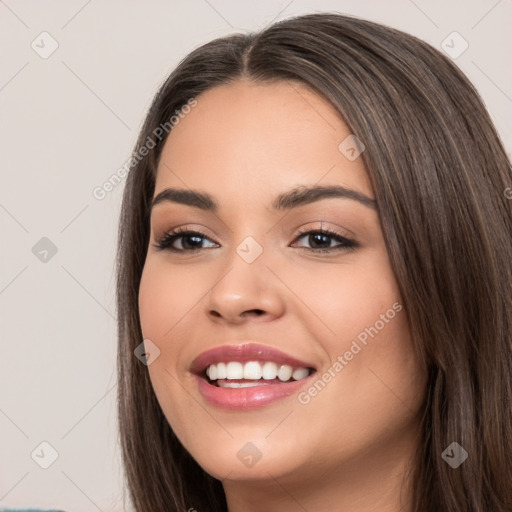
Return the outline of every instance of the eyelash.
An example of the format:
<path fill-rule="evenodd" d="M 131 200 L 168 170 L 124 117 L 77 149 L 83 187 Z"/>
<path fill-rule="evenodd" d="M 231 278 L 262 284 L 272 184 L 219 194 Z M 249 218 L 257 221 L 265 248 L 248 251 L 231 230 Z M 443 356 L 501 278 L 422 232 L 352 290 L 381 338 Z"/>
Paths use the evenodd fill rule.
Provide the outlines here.
<path fill-rule="evenodd" d="M 325 235 L 338 241 L 339 245 L 334 247 L 326 248 L 317 248 L 299 247 L 298 249 L 310 252 L 321 253 L 327 253 L 344 250 L 347 251 L 359 247 L 356 242 L 343 236 L 335 231 L 326 228 L 312 229 L 305 228 L 299 232 L 293 243 L 307 235 L 320 234 Z M 185 249 L 177 249 L 171 246 L 178 239 L 187 236 L 196 236 L 203 239 L 207 239 L 214 242 L 200 232 L 183 228 L 177 228 L 165 234 L 154 246 L 159 250 L 168 250 L 176 253 L 195 252 L 205 248 Z"/>

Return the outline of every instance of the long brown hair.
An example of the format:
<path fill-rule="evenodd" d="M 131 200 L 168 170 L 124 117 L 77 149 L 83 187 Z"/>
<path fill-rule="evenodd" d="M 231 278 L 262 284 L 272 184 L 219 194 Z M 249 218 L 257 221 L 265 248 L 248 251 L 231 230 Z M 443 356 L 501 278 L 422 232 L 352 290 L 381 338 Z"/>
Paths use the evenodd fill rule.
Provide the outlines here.
<path fill-rule="evenodd" d="M 305 85 L 331 102 L 347 126 L 367 147 L 362 154 L 374 191 L 389 256 L 407 311 L 415 349 L 428 374 L 422 429 L 413 478 L 413 511 L 421 512 L 508 512 L 512 509 L 512 202 L 505 193 L 512 185 L 512 169 L 498 135 L 476 90 L 458 68 L 439 52 L 411 35 L 370 22 L 336 14 L 314 14 L 288 19 L 255 34 L 230 36 L 205 44 L 186 57 L 165 81 L 154 99 L 135 147 L 136 153 L 186 102 L 213 87 L 243 78 L 259 82 L 286 81 Z M 191 507 L 208 512 L 226 511 L 226 502 L 221 483 L 204 472 L 179 442 L 165 418 L 153 391 L 146 368 L 133 354 L 142 339 L 138 310 L 138 291 L 149 239 L 149 204 L 153 194 L 157 164 L 166 137 L 162 138 L 129 172 L 124 193 L 119 232 L 117 293 L 119 340 L 118 366 L 119 420 L 123 457 L 129 492 L 136 512 L 187 510 Z M 455 441 L 469 454 L 467 460 L 455 469 L 444 461 L 441 453 Z"/>

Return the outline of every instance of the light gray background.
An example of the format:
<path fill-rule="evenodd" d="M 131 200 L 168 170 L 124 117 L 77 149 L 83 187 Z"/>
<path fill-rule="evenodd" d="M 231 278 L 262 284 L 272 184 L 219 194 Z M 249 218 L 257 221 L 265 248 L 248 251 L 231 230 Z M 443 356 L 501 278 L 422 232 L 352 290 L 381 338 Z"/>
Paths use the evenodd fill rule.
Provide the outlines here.
<path fill-rule="evenodd" d="M 512 128 L 511 0 L 435 1 L 418 0 L 370 1 L 321 0 L 245 1 L 228 0 L 156 1 L 43 1 L 0 0 L 0 109 L 2 180 L 0 191 L 1 257 L 0 265 L 1 359 L 0 380 L 0 505 L 58 507 L 73 512 L 122 510 L 122 483 L 115 411 L 115 364 L 116 342 L 113 265 L 122 183 L 100 201 L 93 197 L 92 190 L 106 181 L 128 159 L 144 115 L 159 84 L 188 51 L 209 40 L 236 31 L 251 31 L 291 15 L 328 10 L 357 15 L 410 32 L 437 47 L 455 30 L 470 44 L 467 50 L 455 60 L 480 91 L 510 153 Z M 42 237 L 50 238 L 58 252 L 44 263 L 31 250 Z M 45 30 L 58 42 L 58 49 L 47 59 L 42 58 L 30 45 L 49 50 L 51 41 L 38 35 Z M 48 462 L 52 452 L 43 446 L 30 455 L 45 440 L 58 452 L 58 459 L 46 470 L 35 462 Z"/>

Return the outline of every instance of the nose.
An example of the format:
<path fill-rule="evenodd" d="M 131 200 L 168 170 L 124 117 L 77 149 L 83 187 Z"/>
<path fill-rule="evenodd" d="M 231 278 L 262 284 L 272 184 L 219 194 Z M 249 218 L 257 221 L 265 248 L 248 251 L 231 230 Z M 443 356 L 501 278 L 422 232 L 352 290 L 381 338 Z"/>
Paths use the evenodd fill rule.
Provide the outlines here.
<path fill-rule="evenodd" d="M 206 313 L 212 322 L 221 323 L 227 323 L 237 325 L 250 321 L 256 321 L 260 322 L 274 320 L 282 315 L 285 309 L 284 294 L 282 288 L 282 284 L 267 267 L 262 256 L 252 263 L 247 263 L 238 254 L 234 253 L 216 283 L 209 292 L 205 303 Z"/>

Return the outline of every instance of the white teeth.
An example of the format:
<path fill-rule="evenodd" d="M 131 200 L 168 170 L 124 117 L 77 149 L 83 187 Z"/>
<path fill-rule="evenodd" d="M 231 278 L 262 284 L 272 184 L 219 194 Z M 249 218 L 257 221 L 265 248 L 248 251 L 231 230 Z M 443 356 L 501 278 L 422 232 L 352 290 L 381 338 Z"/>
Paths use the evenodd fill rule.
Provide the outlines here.
<path fill-rule="evenodd" d="M 277 376 L 277 364 L 272 362 L 265 362 L 263 366 L 262 373 L 263 379 L 272 380 L 276 378 Z"/>
<path fill-rule="evenodd" d="M 308 376 L 309 374 L 309 370 L 306 368 L 299 368 L 295 370 L 294 370 L 292 374 L 293 379 L 296 380 L 300 380 Z"/>
<path fill-rule="evenodd" d="M 246 362 L 243 369 L 243 378 L 251 380 L 257 380 L 261 379 L 262 375 L 262 368 L 260 364 L 256 361 Z"/>
<path fill-rule="evenodd" d="M 282 365 L 279 369 L 277 374 L 278 378 L 282 381 L 286 381 L 290 379 L 292 377 L 293 369 L 291 366 L 287 365 Z"/>
<path fill-rule="evenodd" d="M 269 383 L 252 382 L 236 382 L 222 381 L 218 383 L 219 387 L 226 388 L 245 388 L 259 386 L 263 384 L 264 385 L 269 385 Z"/>
<path fill-rule="evenodd" d="M 243 365 L 239 362 L 230 362 L 226 364 L 226 378 L 231 380 L 236 379 L 243 379 Z M 210 369 L 211 367 L 216 365 L 212 365 L 211 364 Z"/>
<path fill-rule="evenodd" d="M 216 365 L 211 365 L 213 366 L 217 366 L 217 379 L 226 379 L 227 377 L 226 363 L 219 363 Z"/>
<path fill-rule="evenodd" d="M 250 361 L 243 363 L 235 361 L 230 361 L 226 363 L 222 362 L 215 364 L 211 364 L 206 370 L 206 374 L 211 381 L 240 380 L 245 379 L 249 381 L 258 381 L 262 379 L 270 381 L 277 378 L 284 382 L 292 379 L 296 381 L 304 379 L 310 374 L 310 369 L 301 367 L 295 368 L 289 365 L 279 365 L 275 362 L 269 361 L 262 363 L 255 361 Z M 250 387 L 254 385 L 260 385 L 264 382 L 231 383 L 227 382 L 221 383 L 217 383 L 223 387 Z"/>

